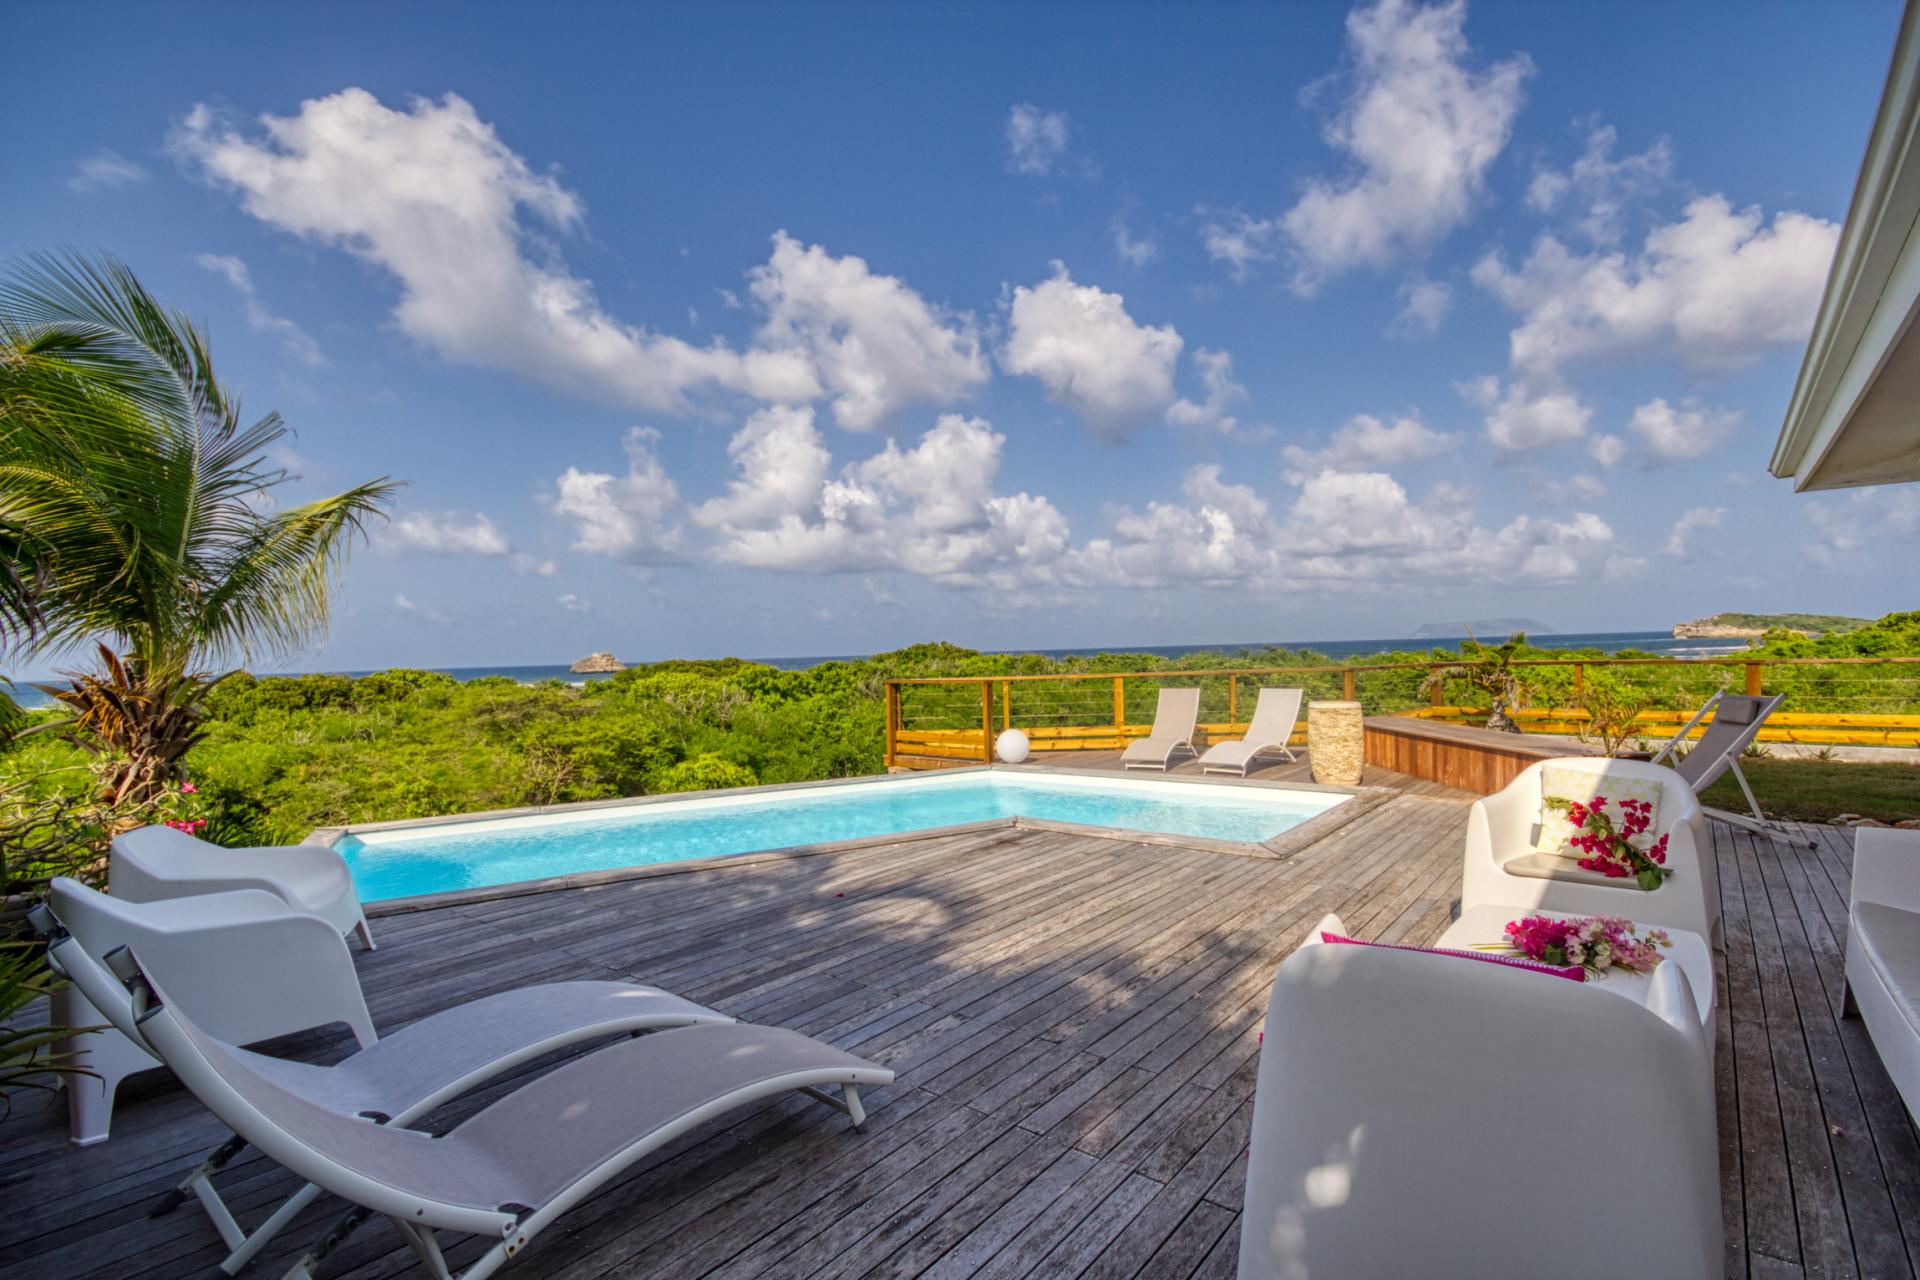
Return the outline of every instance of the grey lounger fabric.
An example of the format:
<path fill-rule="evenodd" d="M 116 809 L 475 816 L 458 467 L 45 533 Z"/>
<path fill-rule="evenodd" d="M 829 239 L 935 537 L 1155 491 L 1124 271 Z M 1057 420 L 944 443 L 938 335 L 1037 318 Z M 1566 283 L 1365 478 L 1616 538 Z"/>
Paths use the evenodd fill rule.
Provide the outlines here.
<path fill-rule="evenodd" d="M 147 979 L 136 975 L 136 1006 L 146 1005 L 137 1025 L 145 1039 L 197 1097 L 242 1138 L 311 1182 L 370 1212 L 386 1215 L 438 1280 L 451 1280 L 433 1233 L 438 1229 L 478 1234 L 497 1242 L 461 1275 L 467 1280 L 490 1276 L 547 1224 L 650 1152 L 709 1119 L 761 1098 L 800 1088 L 816 1095 L 821 1085 L 840 1085 L 843 1109 L 861 1121 L 858 1087 L 891 1083 L 893 1072 L 792 1031 L 741 1024 L 706 1025 L 620 1042 L 573 1060 L 498 1100 L 442 1136 L 358 1121 L 316 1105 L 259 1072 L 252 1056 L 204 1034 Z"/>
<path fill-rule="evenodd" d="M 1163 688 L 1159 691 L 1154 723 L 1148 737 L 1129 743 L 1122 755 L 1124 767 L 1166 769 L 1176 752 L 1194 753 L 1192 742 L 1196 729 L 1200 694 L 1199 688 Z"/>
<path fill-rule="evenodd" d="M 1297 723 L 1304 692 L 1298 688 L 1261 688 L 1254 712 L 1244 739 L 1214 743 L 1199 760 L 1203 772 L 1230 772 L 1245 776 L 1255 760 L 1265 753 L 1283 755 L 1290 761 L 1296 758 L 1287 745 Z"/>
<path fill-rule="evenodd" d="M 1759 696 L 1733 695 L 1722 692 L 1713 696 L 1678 733 L 1655 754 L 1652 762 L 1665 764 L 1679 774 L 1698 795 L 1730 772 L 1750 809 L 1748 816 L 1714 808 L 1703 809 L 1712 817 L 1788 843 L 1812 843 L 1794 835 L 1765 816 L 1739 764 L 1739 756 L 1755 741 L 1768 718 L 1781 706 L 1787 695 Z M 1682 757 L 1678 751 L 1696 725 L 1711 712 L 1712 721 Z"/>

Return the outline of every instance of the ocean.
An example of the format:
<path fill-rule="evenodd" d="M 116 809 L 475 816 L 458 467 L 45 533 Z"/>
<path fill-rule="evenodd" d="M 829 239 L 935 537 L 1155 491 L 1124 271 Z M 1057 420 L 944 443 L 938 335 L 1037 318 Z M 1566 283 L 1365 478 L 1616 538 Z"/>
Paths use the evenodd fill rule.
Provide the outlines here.
<path fill-rule="evenodd" d="M 1117 645 L 1077 648 L 1034 648 L 993 652 L 1035 653 L 1054 658 L 1090 656 L 1105 652 L 1135 652 L 1173 658 L 1197 652 L 1217 651 L 1230 654 L 1242 650 L 1276 647 L 1313 650 L 1335 661 L 1385 651 L 1425 650 L 1438 646 L 1454 647 L 1457 639 L 1420 638 L 1297 641 L 1283 640 L 1163 646 Z M 1530 633 L 1529 643 L 1545 649 L 1596 649 L 1607 653 L 1633 648 L 1660 656 L 1691 658 L 1723 656 L 1746 647 L 1744 642 L 1677 639 L 1666 631 L 1613 633 Z M 608 678 L 605 674 L 575 674 L 568 664 L 431 668 L 462 681 L 500 675 L 521 683 L 557 680 L 575 683 Z M 866 655 L 820 655 L 793 657 L 764 657 L 751 660 L 782 669 L 804 669 L 831 661 L 855 660 Z M 51 699 L 27 683 L 15 685 L 14 694 L 19 704 L 30 708 L 51 705 Z M 362 676 L 371 671 L 348 671 L 339 674 Z"/>

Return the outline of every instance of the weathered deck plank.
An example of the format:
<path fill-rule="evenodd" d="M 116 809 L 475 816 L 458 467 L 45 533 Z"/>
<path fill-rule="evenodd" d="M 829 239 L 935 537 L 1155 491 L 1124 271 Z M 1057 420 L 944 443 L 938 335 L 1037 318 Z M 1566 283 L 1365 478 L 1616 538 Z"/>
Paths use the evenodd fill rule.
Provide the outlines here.
<path fill-rule="evenodd" d="M 1231 1276 L 1262 1019 L 1272 969 L 1322 914 L 1336 911 L 1353 933 L 1421 944 L 1444 930 L 1457 896 L 1465 801 L 1459 794 L 1375 772 L 1367 781 L 1403 793 L 1285 858 L 1272 860 L 1035 830 L 995 830 L 421 911 L 380 920 L 381 951 L 359 958 L 377 1022 L 392 1028 L 456 1000 L 547 977 L 620 976 L 655 982 L 739 1016 L 793 1026 L 895 1066 L 901 1080 L 872 1097 L 869 1133 L 802 1099 L 777 1100 L 684 1135 L 571 1215 L 512 1265 L 520 1277 L 818 1277 Z M 1858 1023 L 1839 1017 L 1850 841 L 1825 831 L 1808 851 L 1715 827 L 1727 938 L 1719 955 L 1718 1098 L 1730 1275 L 1906 1274 L 1920 1252 L 1920 1138 Z M 149 1220 L 145 1208 L 219 1139 L 218 1126 L 159 1074 L 128 1090 L 111 1144 L 82 1152 L 65 1146 L 54 1101 L 24 1097 L 0 1126 L 0 1252 L 8 1277 L 203 1275 L 221 1253 L 209 1225 L 190 1209 Z M 330 1260 L 325 1275 L 363 1280 L 414 1273 L 411 1256 L 378 1224 L 362 1231 Z M 284 1171 L 252 1158 L 226 1175 L 231 1201 L 256 1218 L 296 1185 Z M 338 1209 L 313 1208 L 255 1268 L 277 1275 Z M 287 1051 L 323 1056 L 344 1051 L 344 1035 L 295 1037 Z M 447 1108 L 446 1124 L 513 1087 L 524 1072 Z M 1263 778 L 1304 776 L 1299 763 L 1260 771 Z"/>

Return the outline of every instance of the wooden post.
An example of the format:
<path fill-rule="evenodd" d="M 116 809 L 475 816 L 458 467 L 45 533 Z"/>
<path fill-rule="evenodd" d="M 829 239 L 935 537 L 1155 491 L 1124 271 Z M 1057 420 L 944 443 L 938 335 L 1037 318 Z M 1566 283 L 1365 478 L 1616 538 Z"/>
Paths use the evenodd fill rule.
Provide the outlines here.
<path fill-rule="evenodd" d="M 1347 668 L 1342 671 L 1342 680 L 1343 698 L 1347 701 L 1356 701 L 1356 674 L 1352 668 Z"/>
<path fill-rule="evenodd" d="M 1573 688 L 1575 699 L 1579 698 L 1584 691 L 1585 663 L 1575 663 L 1573 673 Z"/>
<path fill-rule="evenodd" d="M 981 680 L 982 705 L 983 761 L 991 765 L 993 758 L 993 738 L 991 712 L 991 681 Z"/>
<path fill-rule="evenodd" d="M 1117 746 L 1125 747 L 1125 701 L 1124 678 L 1116 675 L 1113 679 L 1113 721 Z"/>
<path fill-rule="evenodd" d="M 1001 700 L 1003 729 L 1012 729 L 1011 714 L 1011 685 L 1009 681 L 1002 680 L 1001 685 Z"/>
<path fill-rule="evenodd" d="M 895 765 L 897 750 L 897 741 L 900 718 L 900 687 L 896 681 L 888 680 L 885 685 L 885 746 L 884 759 L 886 767 L 890 769 Z"/>
<path fill-rule="evenodd" d="M 1228 721 L 1236 726 L 1239 722 L 1237 710 L 1237 677 L 1230 674 L 1228 678 Z"/>
<path fill-rule="evenodd" d="M 1762 697 L 1762 664 L 1757 662 L 1746 662 L 1745 667 L 1745 695 L 1752 697 Z"/>
<path fill-rule="evenodd" d="M 1445 691 L 1443 682 L 1434 678 L 1431 696 L 1431 705 L 1437 708 L 1445 705 Z M 1431 666 L 1428 670 L 1430 678 L 1437 677 L 1439 668 Z"/>

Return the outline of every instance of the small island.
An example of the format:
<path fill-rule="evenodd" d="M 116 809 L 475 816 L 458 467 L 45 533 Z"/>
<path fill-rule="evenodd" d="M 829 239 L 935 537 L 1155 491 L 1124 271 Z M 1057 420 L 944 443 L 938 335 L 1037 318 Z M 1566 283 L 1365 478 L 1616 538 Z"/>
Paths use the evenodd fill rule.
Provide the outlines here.
<path fill-rule="evenodd" d="M 617 673 L 625 670 L 627 666 L 610 652 L 598 651 L 571 663 L 570 672 L 577 674 Z"/>
<path fill-rule="evenodd" d="M 1439 639 L 1472 636 L 1484 639 L 1491 637 L 1502 639 L 1517 633 L 1538 634 L 1552 634 L 1555 630 L 1532 618 L 1488 618 L 1459 621 L 1427 622 L 1413 632 L 1410 639 Z"/>
<path fill-rule="evenodd" d="M 1770 630 L 1785 630 L 1810 637 L 1856 630 L 1870 624 L 1873 620 L 1842 615 L 1826 615 L 1801 613 L 1761 614 L 1734 612 L 1722 612 L 1700 619 L 1675 625 L 1672 630 L 1673 637 L 1683 639 L 1718 639 L 1761 638 Z"/>

